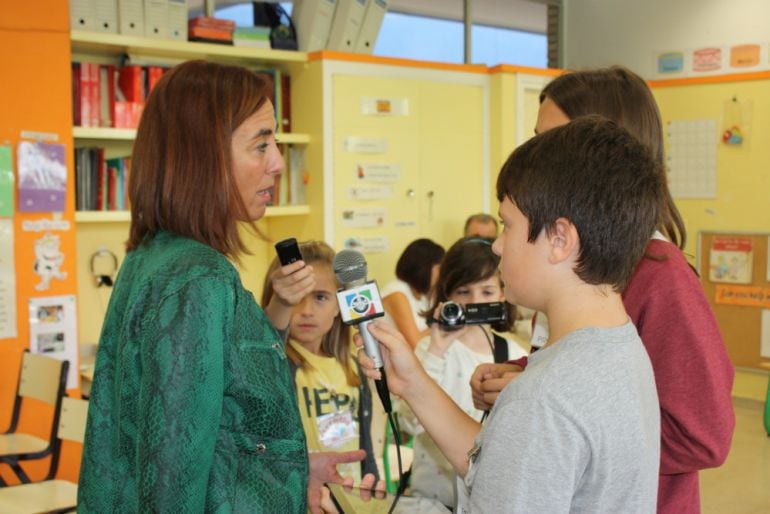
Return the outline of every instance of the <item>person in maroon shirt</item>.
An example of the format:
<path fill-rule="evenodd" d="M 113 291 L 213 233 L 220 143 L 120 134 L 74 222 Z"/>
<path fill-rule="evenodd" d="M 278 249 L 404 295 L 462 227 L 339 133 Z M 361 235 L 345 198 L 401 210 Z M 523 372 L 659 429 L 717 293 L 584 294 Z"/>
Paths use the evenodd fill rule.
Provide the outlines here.
<path fill-rule="evenodd" d="M 657 504 L 659 513 L 699 513 L 700 507 L 698 470 L 720 466 L 729 454 L 735 421 L 731 395 L 734 372 L 715 318 L 702 290 L 697 274 L 682 254 L 686 238 L 684 223 L 667 188 L 660 205 L 662 214 L 655 232 L 623 295 L 624 305 L 638 331 L 652 362 L 661 409 L 661 461 Z M 551 81 L 541 92 L 536 134 L 566 123 L 571 119 L 588 114 L 599 114 L 618 122 L 651 148 L 655 155 L 663 162 L 663 145 L 660 115 L 650 89 L 638 75 L 621 66 L 568 73 Z M 488 411 L 504 386 L 518 374 L 527 363 L 483 364 L 477 368 L 471 380 L 476 407 Z"/>

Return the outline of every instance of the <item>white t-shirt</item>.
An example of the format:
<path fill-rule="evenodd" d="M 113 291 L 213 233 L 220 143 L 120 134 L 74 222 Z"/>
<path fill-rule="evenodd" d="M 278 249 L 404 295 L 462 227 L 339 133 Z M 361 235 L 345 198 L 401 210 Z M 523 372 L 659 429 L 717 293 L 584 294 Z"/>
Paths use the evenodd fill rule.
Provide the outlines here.
<path fill-rule="evenodd" d="M 455 471 L 416 418 L 405 402 L 397 402 L 400 427 L 415 436 L 413 448 L 414 454 L 410 483 L 412 495 L 433 498 L 448 506 L 454 506 L 456 500 Z M 479 364 L 493 362 L 493 355 L 477 353 L 458 340 L 452 341 L 442 358 L 428 351 L 430 336 L 422 339 L 415 349 L 415 353 L 427 372 L 466 414 L 479 421 L 484 413 L 473 406 L 472 392 L 469 383 L 474 370 Z M 514 341 L 508 340 L 508 359 L 516 359 L 528 354 Z"/>
<path fill-rule="evenodd" d="M 426 330 L 427 326 L 425 319 L 421 313 L 425 311 L 430 307 L 428 295 L 423 295 L 419 300 L 414 296 L 410 286 L 406 282 L 396 279 L 387 284 L 380 293 L 383 299 L 393 293 L 401 293 L 405 295 L 408 301 L 414 316 L 415 324 L 419 332 Z M 396 326 L 395 322 L 391 316 L 386 312 L 383 319 L 392 325 Z"/>

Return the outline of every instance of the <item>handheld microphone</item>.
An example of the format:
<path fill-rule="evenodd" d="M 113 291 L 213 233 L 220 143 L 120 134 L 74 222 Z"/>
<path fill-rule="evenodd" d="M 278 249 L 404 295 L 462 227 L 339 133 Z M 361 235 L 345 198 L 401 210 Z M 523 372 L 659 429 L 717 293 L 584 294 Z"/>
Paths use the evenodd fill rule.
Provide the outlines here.
<path fill-rule="evenodd" d="M 364 255 L 354 250 L 343 250 L 337 253 L 333 261 L 333 267 L 337 280 L 343 287 L 337 291 L 337 298 L 343 323 L 357 326 L 364 343 L 364 350 L 374 363 L 375 368 L 380 371 L 382 378 L 374 381 L 378 394 L 386 412 L 390 413 L 392 409 L 379 344 L 369 332 L 367 328 L 371 320 L 384 315 L 384 307 L 375 280 L 367 281 L 367 265 Z"/>

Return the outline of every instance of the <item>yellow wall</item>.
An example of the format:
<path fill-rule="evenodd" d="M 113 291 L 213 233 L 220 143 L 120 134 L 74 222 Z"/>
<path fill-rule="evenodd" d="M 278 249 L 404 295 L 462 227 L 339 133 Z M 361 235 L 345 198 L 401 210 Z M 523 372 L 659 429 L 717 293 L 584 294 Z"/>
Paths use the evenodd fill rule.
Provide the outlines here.
<path fill-rule="evenodd" d="M 770 162 L 770 146 L 767 142 L 770 132 L 770 79 L 749 81 L 658 87 L 653 87 L 653 92 L 660 107 L 664 128 L 671 120 L 702 119 L 717 119 L 721 136 L 723 102 L 735 97 L 741 101 L 753 101 L 753 113 L 750 131 L 745 144 L 738 146 L 730 146 L 719 143 L 717 158 L 717 199 L 677 199 L 676 202 L 684 218 L 688 233 L 687 253 L 695 256 L 698 231 L 715 230 L 770 232 L 770 174 L 767 167 Z"/>
<path fill-rule="evenodd" d="M 427 237 L 447 248 L 461 236 L 465 217 L 481 210 L 483 203 L 483 185 L 479 179 L 483 171 L 484 155 L 484 91 L 482 86 L 451 82 L 452 71 L 448 71 L 446 81 L 337 74 L 333 75 L 334 171 L 334 247 L 338 250 L 345 247 L 345 241 L 351 237 L 388 237 L 390 251 L 366 254 L 370 274 L 383 284 L 393 279 L 396 260 L 407 244 L 420 237 Z M 400 179 L 393 184 L 374 184 L 356 180 L 356 166 L 360 163 L 388 163 L 400 165 Z M 408 99 L 408 115 L 375 116 L 361 115 L 361 98 L 365 97 Z M 387 215 L 382 226 L 370 228 L 348 228 L 342 222 L 342 214 L 346 209 L 384 208 Z M 353 136 L 386 140 L 388 147 L 384 153 L 370 154 L 345 151 L 344 139 Z M 348 188 L 363 185 L 379 185 L 392 188 L 393 196 L 379 200 L 353 200 L 348 197 Z"/>

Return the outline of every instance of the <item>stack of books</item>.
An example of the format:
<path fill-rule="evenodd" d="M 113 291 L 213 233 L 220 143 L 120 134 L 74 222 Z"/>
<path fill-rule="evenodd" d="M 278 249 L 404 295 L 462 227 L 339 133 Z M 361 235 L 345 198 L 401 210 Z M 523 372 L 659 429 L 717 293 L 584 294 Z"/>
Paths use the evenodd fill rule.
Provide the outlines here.
<path fill-rule="evenodd" d="M 234 46 L 244 46 L 270 49 L 271 47 L 270 36 L 271 28 L 262 26 L 254 26 L 252 27 L 237 27 L 233 33 L 232 38 Z"/>
<path fill-rule="evenodd" d="M 233 44 L 233 33 L 235 29 L 235 22 L 230 20 L 220 19 L 211 17 L 199 16 L 188 21 L 188 37 L 190 41 L 201 41 L 226 44 Z"/>

